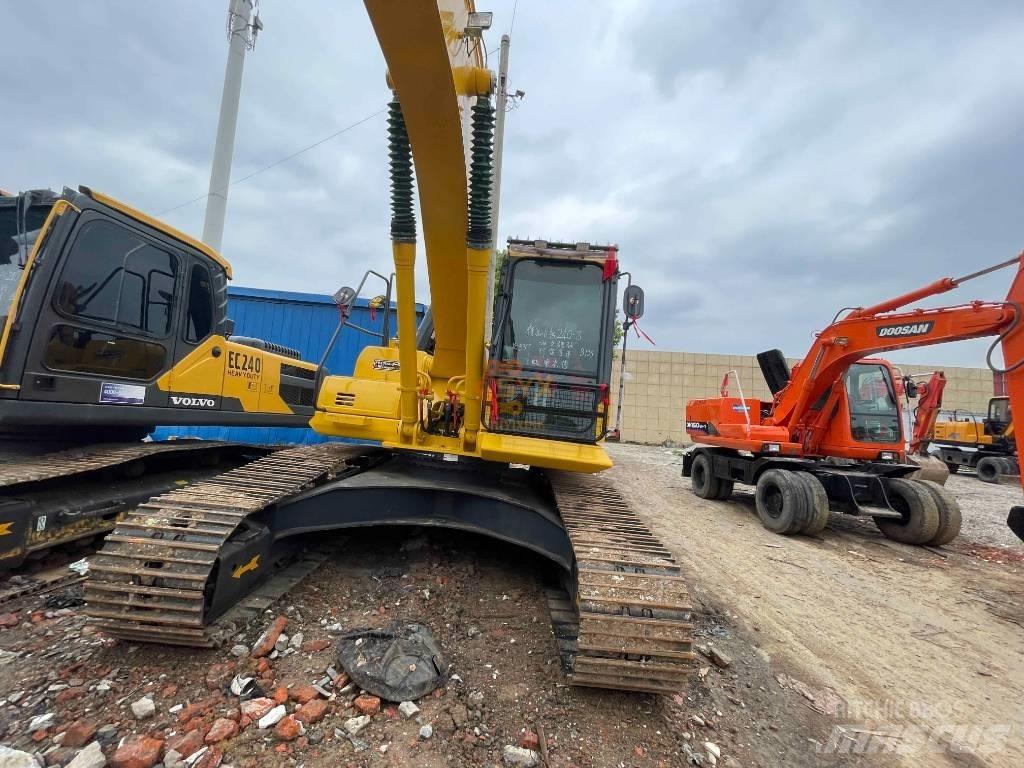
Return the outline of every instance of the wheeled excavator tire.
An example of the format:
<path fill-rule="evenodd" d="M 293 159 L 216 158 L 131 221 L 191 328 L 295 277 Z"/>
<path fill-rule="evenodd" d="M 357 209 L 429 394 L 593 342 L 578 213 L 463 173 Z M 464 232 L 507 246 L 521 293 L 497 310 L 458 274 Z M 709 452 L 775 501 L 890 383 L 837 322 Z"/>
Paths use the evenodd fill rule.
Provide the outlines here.
<path fill-rule="evenodd" d="M 804 485 L 809 495 L 809 508 L 810 514 L 806 525 L 801 532 L 806 535 L 816 535 L 821 533 L 828 524 L 830 517 L 830 511 L 829 502 L 826 490 L 819 480 L 812 474 L 808 472 L 796 472 L 796 476 Z"/>
<path fill-rule="evenodd" d="M 794 535 L 805 529 L 812 517 L 812 493 L 795 472 L 779 469 L 768 469 L 761 474 L 757 481 L 755 493 L 755 504 L 759 519 L 766 529 L 782 535 Z"/>
<path fill-rule="evenodd" d="M 886 488 L 889 498 L 890 506 L 902 515 L 902 519 L 875 517 L 875 522 L 877 526 L 887 538 L 906 544 L 919 545 L 931 542 L 939 534 L 940 522 L 940 514 L 936 503 L 930 490 L 919 481 L 893 478 L 888 481 Z"/>
<path fill-rule="evenodd" d="M 926 543 L 935 546 L 945 545 L 951 542 L 958 536 L 961 529 L 962 521 L 961 511 L 956 497 L 951 493 L 936 483 L 925 480 L 917 481 L 930 493 L 938 509 L 939 521 L 938 533 Z"/>
<path fill-rule="evenodd" d="M 986 483 L 993 484 L 998 483 L 999 476 L 1004 473 L 1003 468 L 998 457 L 987 456 L 978 461 L 976 468 L 976 473 L 979 480 Z"/>
<path fill-rule="evenodd" d="M 734 483 L 730 480 L 723 480 L 715 476 L 713 472 L 711 457 L 705 453 L 700 453 L 694 459 L 691 471 L 691 486 L 695 494 L 700 498 L 711 500 L 725 500 L 731 496 L 734 488 Z"/>

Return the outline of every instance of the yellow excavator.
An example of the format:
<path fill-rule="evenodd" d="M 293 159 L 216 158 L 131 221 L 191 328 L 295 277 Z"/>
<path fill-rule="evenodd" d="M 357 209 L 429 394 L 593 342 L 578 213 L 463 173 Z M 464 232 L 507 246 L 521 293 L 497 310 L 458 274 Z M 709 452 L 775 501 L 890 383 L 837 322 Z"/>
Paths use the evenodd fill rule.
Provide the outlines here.
<path fill-rule="evenodd" d="M 190 477 L 201 476 L 220 463 L 233 465 L 267 452 L 250 446 L 204 441 L 142 442 L 156 425 L 304 426 L 312 415 L 317 365 L 299 360 L 298 352 L 263 340 L 232 336 L 226 312 L 226 286 L 231 266 L 208 246 L 106 195 L 82 187 L 59 194 L 44 190 L 0 197 L 0 570 L 7 570 L 58 545 L 87 540 L 112 529 L 117 515 Z"/>
<path fill-rule="evenodd" d="M 955 473 L 962 467 L 973 468 L 981 481 L 988 483 L 998 483 L 1002 477 L 1014 478 L 1020 474 L 1017 456 L 1014 427 L 1009 397 L 997 396 L 989 400 L 987 416 L 979 418 L 972 413 L 958 410 L 944 413 L 935 422 L 929 441 L 932 449 L 946 465 L 951 473 Z"/>
<path fill-rule="evenodd" d="M 366 0 L 365 4 L 389 70 L 388 142 L 392 207 L 391 234 L 398 308 L 398 338 L 362 351 L 352 376 L 317 376 L 317 399 L 310 425 L 322 434 L 373 441 L 374 446 L 330 445 L 289 449 L 150 500 L 125 516 L 93 560 L 86 592 L 90 617 L 108 633 L 128 640 L 206 646 L 219 642 L 244 599 L 295 556 L 304 534 L 375 525 L 425 525 L 467 530 L 516 544 L 544 556 L 563 587 L 550 593 L 551 615 L 566 671 L 575 685 L 666 693 L 678 692 L 692 663 L 689 597 L 678 564 L 610 483 L 594 475 L 612 465 L 601 444 L 608 426 L 613 331 L 619 272 L 617 247 L 578 242 L 510 240 L 490 329 L 485 322 L 493 243 L 491 209 L 494 76 L 486 67 L 482 20 L 471 2 Z M 432 303 L 430 325 L 416 328 L 414 274 L 418 248 L 414 187 L 418 193 Z M 372 272 L 357 289 L 342 289 L 335 295 L 344 316 Z"/>

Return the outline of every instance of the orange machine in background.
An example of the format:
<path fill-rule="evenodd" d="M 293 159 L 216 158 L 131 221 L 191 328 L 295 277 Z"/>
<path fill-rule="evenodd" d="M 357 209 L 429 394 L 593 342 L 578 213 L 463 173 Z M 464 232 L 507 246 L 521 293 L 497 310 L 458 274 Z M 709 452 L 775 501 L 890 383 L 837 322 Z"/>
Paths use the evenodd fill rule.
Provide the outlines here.
<path fill-rule="evenodd" d="M 732 396 L 690 401 L 686 409 L 686 431 L 699 445 L 687 453 L 682 474 L 691 477 L 694 493 L 704 498 L 727 499 L 736 482 L 755 486 L 757 512 L 765 527 L 782 534 L 814 533 L 824 529 L 830 510 L 871 516 L 886 536 L 911 544 L 946 544 L 960 532 L 960 511 L 955 498 L 936 483 L 911 477 L 919 467 L 907 462 L 896 377 L 886 361 L 864 359 L 872 354 L 979 337 L 997 336 L 988 356 L 1001 343 L 1011 404 L 1024 409 L 1024 337 L 1019 326 L 1024 302 L 1023 255 L 958 279 L 946 278 L 873 306 L 854 310 L 822 331 L 803 360 L 791 372 L 778 349 L 757 356 L 773 397 L 771 402 Z M 974 278 L 1006 267 L 1017 267 L 1005 302 L 974 301 L 967 304 L 933 309 L 898 310 L 924 298 L 949 291 Z M 1023 507 L 1015 507 L 1010 517 L 1024 516 Z"/>

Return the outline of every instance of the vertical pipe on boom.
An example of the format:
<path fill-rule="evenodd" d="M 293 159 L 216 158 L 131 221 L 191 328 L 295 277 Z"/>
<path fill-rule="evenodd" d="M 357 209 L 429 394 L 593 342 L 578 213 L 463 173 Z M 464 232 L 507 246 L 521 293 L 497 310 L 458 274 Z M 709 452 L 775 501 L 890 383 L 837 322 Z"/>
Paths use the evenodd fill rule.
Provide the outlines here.
<path fill-rule="evenodd" d="M 392 215 L 391 224 L 392 249 L 396 275 L 400 382 L 400 412 L 399 441 L 408 443 L 414 440 L 418 418 L 415 289 L 414 271 L 416 255 L 416 223 L 413 205 L 413 166 L 410 142 L 400 103 L 396 94 L 388 106 L 389 155 Z"/>
<path fill-rule="evenodd" d="M 228 20 L 229 46 L 210 180 L 203 230 L 202 240 L 216 251 L 221 251 L 226 212 L 226 205 L 236 131 L 245 54 L 250 45 L 250 22 L 253 6 L 252 0 L 229 0 L 229 16 Z"/>
<path fill-rule="evenodd" d="M 467 306 L 465 400 L 463 441 L 466 450 L 475 451 L 481 420 L 486 304 L 489 285 L 493 284 L 489 267 L 493 252 L 491 196 L 495 113 L 489 95 L 479 95 L 472 109 L 472 145 L 469 181 L 467 236 Z"/>
<path fill-rule="evenodd" d="M 499 65 L 496 90 L 496 117 L 494 147 L 493 181 L 491 197 L 491 212 L 493 232 L 492 244 L 488 268 L 489 278 L 485 308 L 485 326 L 487 345 L 489 343 L 493 321 L 494 288 L 501 181 L 504 130 L 508 92 L 507 88 L 510 41 L 509 35 L 505 34 L 501 39 Z"/>

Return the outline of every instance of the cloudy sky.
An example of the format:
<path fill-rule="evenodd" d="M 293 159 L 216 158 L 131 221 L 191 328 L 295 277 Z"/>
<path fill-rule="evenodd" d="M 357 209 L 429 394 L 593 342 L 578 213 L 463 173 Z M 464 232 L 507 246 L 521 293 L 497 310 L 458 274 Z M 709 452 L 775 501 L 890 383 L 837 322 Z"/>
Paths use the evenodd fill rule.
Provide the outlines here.
<path fill-rule="evenodd" d="M 1024 12 L 1018 2 L 942 0 L 810 0 L 566 1 L 519 0 L 512 31 L 511 86 L 527 93 L 507 123 L 500 235 L 619 243 L 624 264 L 647 290 L 647 315 L 641 324 L 662 349 L 748 354 L 776 346 L 799 357 L 839 308 L 876 302 L 946 275 L 957 276 L 1012 256 L 1024 247 L 1024 66 Z M 0 158 L 0 187 L 11 189 L 86 184 L 115 195 L 197 236 L 202 228 L 204 201 L 180 205 L 206 192 L 226 53 L 225 0 L 34 2 L 0 1 L 5 63 L 0 69 L 0 110 L 7 130 Z M 379 115 L 299 156 L 231 187 L 224 247 L 240 285 L 323 292 L 356 280 L 367 267 L 390 268 L 384 119 Z M 261 0 L 265 31 L 247 60 L 233 176 L 236 180 L 377 112 L 387 101 L 383 62 L 361 3 L 350 0 Z M 986 343 L 972 342 L 893 355 L 899 361 L 983 366 Z M 1004 297 L 1009 274 L 970 283 L 944 302 Z M 513 0 L 493 0 L 480 8 L 496 12 L 488 48 L 512 25 Z"/>

